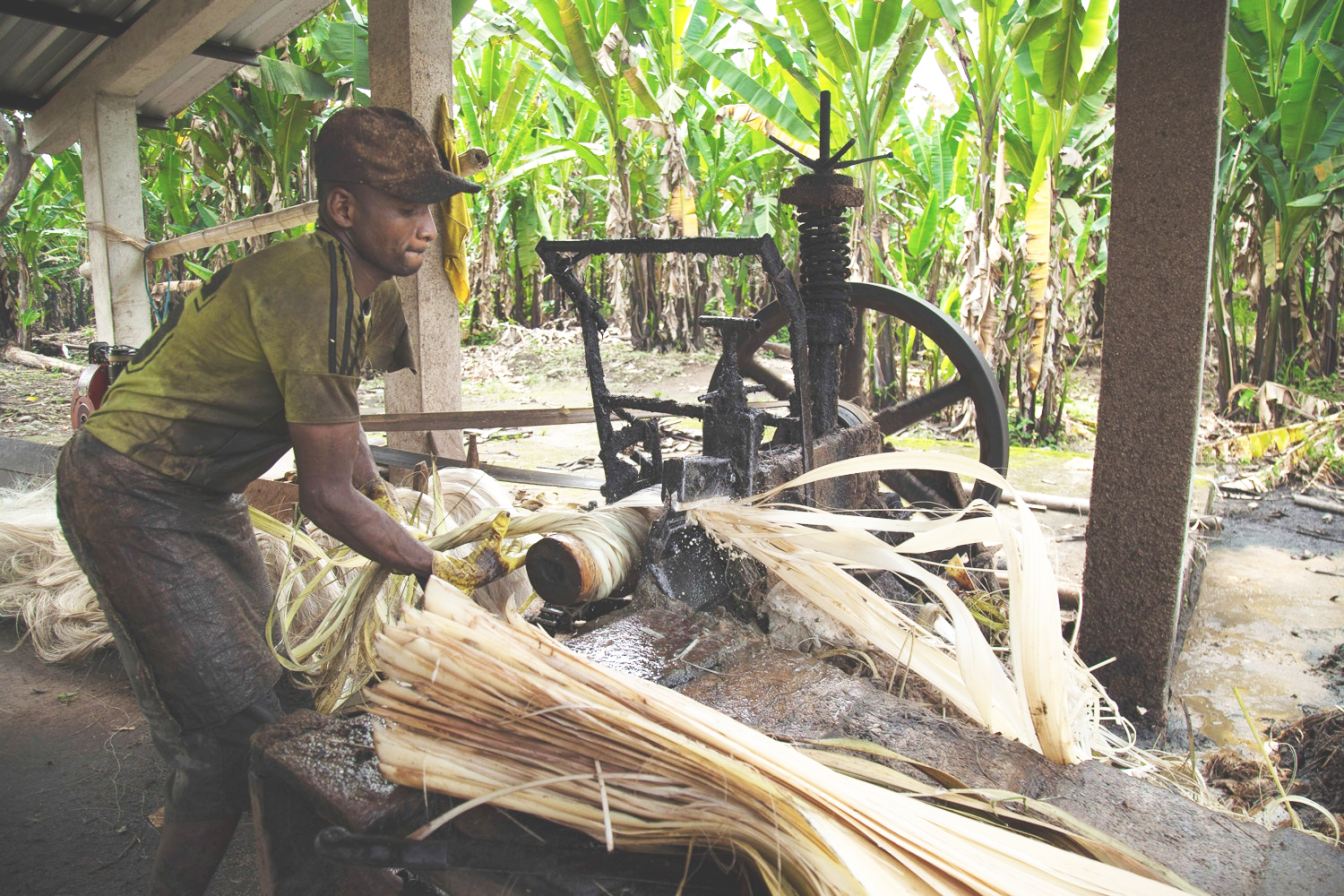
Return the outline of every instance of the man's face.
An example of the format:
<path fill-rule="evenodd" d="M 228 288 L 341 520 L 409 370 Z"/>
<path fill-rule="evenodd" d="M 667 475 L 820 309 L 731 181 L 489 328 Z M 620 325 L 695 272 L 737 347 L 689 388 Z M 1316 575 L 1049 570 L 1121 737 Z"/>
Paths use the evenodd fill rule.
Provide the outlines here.
<path fill-rule="evenodd" d="M 403 277 L 415 274 L 422 267 L 427 249 L 438 233 L 428 205 L 401 200 L 370 186 L 359 184 L 342 185 L 352 196 L 348 230 L 351 246 L 363 261 L 384 274 Z"/>

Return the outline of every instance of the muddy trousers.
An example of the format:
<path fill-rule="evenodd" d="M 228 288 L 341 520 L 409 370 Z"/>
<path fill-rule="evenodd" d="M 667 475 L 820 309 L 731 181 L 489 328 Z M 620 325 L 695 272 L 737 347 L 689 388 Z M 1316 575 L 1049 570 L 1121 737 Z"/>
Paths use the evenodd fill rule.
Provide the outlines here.
<path fill-rule="evenodd" d="M 275 690 L 281 671 L 264 640 L 264 624 L 272 593 L 245 503 L 240 496 L 205 491 L 171 480 L 118 454 L 81 430 L 64 447 L 57 468 L 57 511 L 67 542 L 97 595 L 156 746 L 170 768 L 165 807 L 165 820 L 195 822 L 236 816 L 250 805 L 247 784 L 249 741 L 253 731 L 285 713 Z"/>
<path fill-rule="evenodd" d="M 262 630 L 271 591 L 245 504 L 239 496 L 207 492 L 170 480 L 125 458 L 81 430 L 63 449 L 57 470 L 58 513 L 67 542 L 98 597 L 157 750 L 169 766 L 163 825 L 150 885 L 151 896 L 196 896 L 204 892 L 250 803 L 248 772 L 251 735 L 260 727 L 285 713 L 275 688 L 280 672 L 264 641 Z"/>

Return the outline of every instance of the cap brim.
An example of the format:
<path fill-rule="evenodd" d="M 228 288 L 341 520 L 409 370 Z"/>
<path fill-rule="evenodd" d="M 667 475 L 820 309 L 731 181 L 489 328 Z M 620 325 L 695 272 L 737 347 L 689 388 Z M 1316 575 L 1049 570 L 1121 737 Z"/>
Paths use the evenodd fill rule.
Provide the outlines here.
<path fill-rule="evenodd" d="M 474 194 L 482 189 L 481 185 L 465 179 L 449 171 L 441 169 L 437 172 L 433 172 L 392 183 L 377 184 L 373 185 L 397 198 L 412 202 L 430 204 L 444 201 L 455 195 L 463 193 Z"/>

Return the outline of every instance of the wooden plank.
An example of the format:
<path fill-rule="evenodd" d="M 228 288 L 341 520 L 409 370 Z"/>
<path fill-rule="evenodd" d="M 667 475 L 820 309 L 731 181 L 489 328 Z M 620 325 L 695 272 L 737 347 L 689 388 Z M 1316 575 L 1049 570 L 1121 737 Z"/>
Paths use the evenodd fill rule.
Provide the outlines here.
<path fill-rule="evenodd" d="M 310 223 L 317 219 L 318 201 L 312 201 L 302 204 L 229 222 L 150 245 L 146 253 L 147 261 L 159 260 L 225 243 L 264 235 Z"/>
<path fill-rule="evenodd" d="M 593 407 L 578 408 L 525 408 L 470 410 L 464 411 L 363 415 L 360 423 L 366 431 L 392 432 L 449 430 L 469 428 L 482 429 L 502 427 L 546 426 L 595 422 L 596 416 Z"/>
<path fill-rule="evenodd" d="M 482 464 L 477 468 L 498 480 L 522 484 L 572 488 L 590 490 L 600 490 L 605 483 L 604 479 L 578 476 L 571 474 L 540 470 L 530 470 Z M 411 469 L 421 463 L 434 464 L 439 468 L 450 467 L 462 468 L 470 466 L 464 461 L 379 446 L 370 446 L 373 458 L 377 464 Z"/>
<path fill-rule="evenodd" d="M 55 466 L 61 447 L 19 439 L 0 437 L 0 474 L 12 474 L 11 478 L 30 476 L 48 477 L 54 475 Z M 483 464 L 478 468 L 497 479 L 515 483 L 594 490 L 599 490 L 604 483 L 604 479 L 544 470 L 530 470 Z M 436 463 L 438 467 L 467 467 L 466 461 L 456 460 L 377 446 L 371 448 L 376 463 L 410 468 L 420 463 Z M 282 488 L 287 486 L 296 492 L 296 488 L 288 483 L 268 483 Z"/>
<path fill-rule="evenodd" d="M 595 410 L 590 407 L 574 408 L 518 408 L 488 409 L 442 412 L 362 415 L 360 421 L 365 431 L 384 432 L 428 431 L 471 428 L 478 429 L 558 425 L 591 423 L 596 420 Z M 787 401 L 774 400 L 750 404 L 755 409 L 775 409 L 787 406 Z M 665 414 L 637 410 L 628 412 L 636 417 L 672 416 Z"/>
<path fill-rule="evenodd" d="M 0 437 L 0 469 L 8 472 L 34 476 L 54 476 L 55 464 L 62 446 L 33 442 L 28 440 Z"/>
<path fill-rule="evenodd" d="M 0 488 L 28 488 L 33 480 L 44 480 L 53 476 L 60 446 L 50 445 L 0 436 Z"/>

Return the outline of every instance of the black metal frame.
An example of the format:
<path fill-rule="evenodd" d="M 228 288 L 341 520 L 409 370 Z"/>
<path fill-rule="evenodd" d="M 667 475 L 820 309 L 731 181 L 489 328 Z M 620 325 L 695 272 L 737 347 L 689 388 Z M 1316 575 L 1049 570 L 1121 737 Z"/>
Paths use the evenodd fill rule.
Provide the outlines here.
<path fill-rule="evenodd" d="M 732 358 L 709 394 L 701 397 L 702 404 L 688 404 L 665 399 L 613 394 L 607 388 L 600 350 L 600 333 L 609 325 L 574 269 L 582 259 L 597 255 L 685 254 L 739 258 L 758 257 L 779 304 L 788 314 L 795 380 L 798 384 L 798 424 L 801 430 L 804 470 L 811 469 L 813 427 L 808 377 L 799 373 L 808 369 L 807 317 L 795 283 L 771 237 L 723 238 L 541 240 L 536 249 L 549 273 L 578 309 L 585 344 L 585 361 L 593 398 L 602 464 L 607 479 L 602 494 L 611 502 L 665 480 L 657 422 L 634 417 L 631 410 L 702 419 L 705 423 L 705 456 L 724 460 L 721 482 L 736 496 L 748 494 L 754 484 L 763 412 L 746 407 L 746 390 L 735 362 L 741 340 L 754 323 L 744 319 L 705 316 L 698 323 L 721 330 L 725 359 Z M 622 453 L 631 448 L 634 460 L 627 460 Z M 612 418 L 626 424 L 618 430 Z"/>
<path fill-rule="evenodd" d="M 936 309 L 898 290 L 850 281 L 850 251 L 845 209 L 862 205 L 863 191 L 838 170 L 891 155 L 844 161 L 853 139 L 833 153 L 830 146 L 830 93 L 823 91 L 819 98 L 819 157 L 811 158 L 781 143 L 808 170 L 781 193 L 780 200 L 798 209 L 800 283 L 796 285 L 771 237 L 726 238 L 542 240 L 536 248 L 547 270 L 579 311 L 606 484 L 602 492 L 610 502 L 656 483 L 680 497 L 722 493 L 738 498 L 754 492 L 765 415 L 747 404 L 744 371 L 781 398 L 790 395 L 792 416 L 772 419 L 789 441 L 801 445 L 803 472 L 812 470 L 814 441 L 838 427 L 840 349 L 850 341 L 857 309 L 870 307 L 912 323 L 946 351 L 960 374 L 957 380 L 877 416 L 887 434 L 967 397 L 975 403 L 982 462 L 1003 472 L 1008 464 L 1006 410 L 987 362 L 960 328 Z M 724 353 L 705 396 L 696 404 L 610 393 L 606 385 L 598 338 L 608 324 L 574 269 L 578 262 L 592 255 L 681 254 L 759 258 L 778 299 L 753 318 L 700 317 L 698 324 L 720 330 Z M 631 410 L 703 419 L 705 428 L 704 457 L 663 463 L 657 422 L 633 417 Z M 758 367 L 750 355 L 786 321 L 790 325 L 793 387 Z M 995 501 L 998 490 L 979 482 L 974 496 Z M 618 430 L 612 416 L 626 424 Z M 810 486 L 803 499 L 811 504 Z"/>

